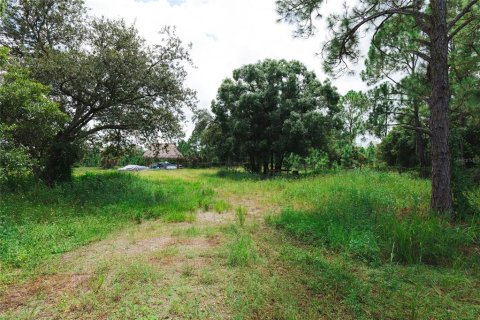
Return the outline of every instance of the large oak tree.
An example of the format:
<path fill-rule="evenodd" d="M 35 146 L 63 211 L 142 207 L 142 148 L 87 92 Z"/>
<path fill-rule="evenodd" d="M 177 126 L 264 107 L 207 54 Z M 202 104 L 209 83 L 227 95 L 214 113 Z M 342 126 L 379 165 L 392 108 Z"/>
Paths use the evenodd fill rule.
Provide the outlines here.
<path fill-rule="evenodd" d="M 51 88 L 51 97 L 60 105 L 60 109 L 68 116 L 68 120 L 52 141 L 49 153 L 42 161 L 42 177 L 48 183 L 69 179 L 71 168 L 76 159 L 76 146 L 85 139 L 93 135 L 108 137 L 113 133 L 117 137 L 135 137 L 144 141 L 153 142 L 161 137 L 170 138 L 181 134 L 180 122 L 183 118 L 183 107 L 193 107 L 196 93 L 184 86 L 186 75 L 185 65 L 191 63 L 188 49 L 175 34 L 174 29 L 166 28 L 161 32 L 163 40 L 156 45 L 149 45 L 138 33 L 134 26 L 129 26 L 122 21 L 88 17 L 82 0 L 8 0 L 0 25 L 0 44 L 7 46 L 22 64 L 30 69 L 34 78 Z"/>

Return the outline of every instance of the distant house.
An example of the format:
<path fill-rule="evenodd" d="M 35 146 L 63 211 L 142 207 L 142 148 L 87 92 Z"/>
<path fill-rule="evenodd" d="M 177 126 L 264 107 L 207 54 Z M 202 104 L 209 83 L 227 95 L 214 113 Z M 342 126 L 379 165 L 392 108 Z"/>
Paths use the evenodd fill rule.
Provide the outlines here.
<path fill-rule="evenodd" d="M 175 144 L 171 144 L 165 143 L 167 144 L 159 144 L 144 153 L 144 158 L 150 163 L 157 161 L 169 161 L 178 162 L 185 158 L 178 150 Z"/>

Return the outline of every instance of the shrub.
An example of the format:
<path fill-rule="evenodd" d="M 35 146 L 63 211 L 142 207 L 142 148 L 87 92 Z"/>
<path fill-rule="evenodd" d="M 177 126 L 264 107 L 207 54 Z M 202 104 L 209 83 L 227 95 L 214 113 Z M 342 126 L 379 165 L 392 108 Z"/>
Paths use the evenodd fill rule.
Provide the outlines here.
<path fill-rule="evenodd" d="M 28 153 L 27 147 L 16 146 L 11 138 L 11 127 L 0 125 L 0 189 L 13 189 L 18 184 L 19 184 L 28 177 L 31 173 L 33 162 Z"/>

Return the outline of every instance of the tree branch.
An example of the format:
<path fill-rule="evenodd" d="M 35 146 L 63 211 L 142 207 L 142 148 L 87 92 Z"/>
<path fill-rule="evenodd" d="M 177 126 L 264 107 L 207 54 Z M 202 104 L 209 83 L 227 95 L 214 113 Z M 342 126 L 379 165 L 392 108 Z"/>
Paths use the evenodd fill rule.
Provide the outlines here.
<path fill-rule="evenodd" d="M 416 131 L 427 134 L 427 135 L 431 136 L 432 134 L 432 132 L 428 129 L 420 127 L 411 126 L 411 125 L 402 124 L 401 126 L 405 128 L 406 129 L 408 129 Z"/>
<path fill-rule="evenodd" d="M 451 21 L 448 24 L 448 30 L 452 29 L 459 20 L 469 12 L 470 12 L 471 8 L 480 1 L 480 0 L 471 0 L 469 4 Z"/>
<path fill-rule="evenodd" d="M 418 21 L 425 23 L 425 19 L 426 15 L 421 12 L 416 10 L 412 10 L 413 6 L 406 6 L 404 7 L 384 10 L 367 17 L 355 24 L 353 28 L 347 31 L 341 41 L 341 48 L 339 54 L 340 57 L 346 55 L 347 55 L 346 45 L 363 25 L 371 21 L 383 16 L 387 16 L 383 22 L 383 23 L 395 14 L 408 15 L 414 16 Z M 424 54 L 422 58 L 427 57 Z"/>
<path fill-rule="evenodd" d="M 449 35 L 449 40 L 452 40 L 458 33 L 472 22 L 477 19 L 477 16 L 473 15 L 474 16 L 471 16 L 467 19 L 459 26 Z"/>
<path fill-rule="evenodd" d="M 427 62 L 430 62 L 431 58 L 428 55 L 417 50 L 410 50 L 409 52 L 416 55 L 421 58 Z"/>
<path fill-rule="evenodd" d="M 105 130 L 114 130 L 112 129 L 120 130 L 124 130 L 129 129 L 129 126 L 127 125 L 106 125 L 102 126 L 96 127 L 90 130 L 83 132 L 77 137 L 80 139 L 84 138 L 92 134 Z"/>

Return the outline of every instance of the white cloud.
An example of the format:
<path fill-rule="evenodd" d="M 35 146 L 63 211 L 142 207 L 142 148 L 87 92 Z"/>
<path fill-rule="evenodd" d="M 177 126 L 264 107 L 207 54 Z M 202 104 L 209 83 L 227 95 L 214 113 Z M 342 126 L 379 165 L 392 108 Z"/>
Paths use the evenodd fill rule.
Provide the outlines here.
<path fill-rule="evenodd" d="M 111 18 L 122 18 L 131 23 L 135 23 L 141 34 L 149 41 L 154 42 L 159 40 L 158 31 L 165 25 L 176 25 L 179 36 L 187 43 L 191 42 L 193 46 L 191 54 L 197 68 L 189 70 L 188 86 L 198 91 L 199 107 L 209 107 L 222 80 L 231 76 L 233 70 L 247 63 L 254 63 L 265 58 L 294 59 L 301 61 L 312 70 L 323 80 L 327 78 L 321 68 L 321 58 L 314 55 L 320 51 L 321 45 L 326 35 L 321 26 L 319 35 L 310 39 L 293 39 L 292 34 L 293 27 L 285 24 L 278 23 L 274 0 L 86 0 L 86 4 L 91 10 L 91 14 Z M 357 90 L 366 88 L 358 76 L 336 79 L 334 83 L 342 94 L 351 89 Z M 330 2 L 328 7 L 341 6 L 340 1 L 334 5 Z M 191 130 L 191 125 L 186 125 L 187 132 Z"/>

